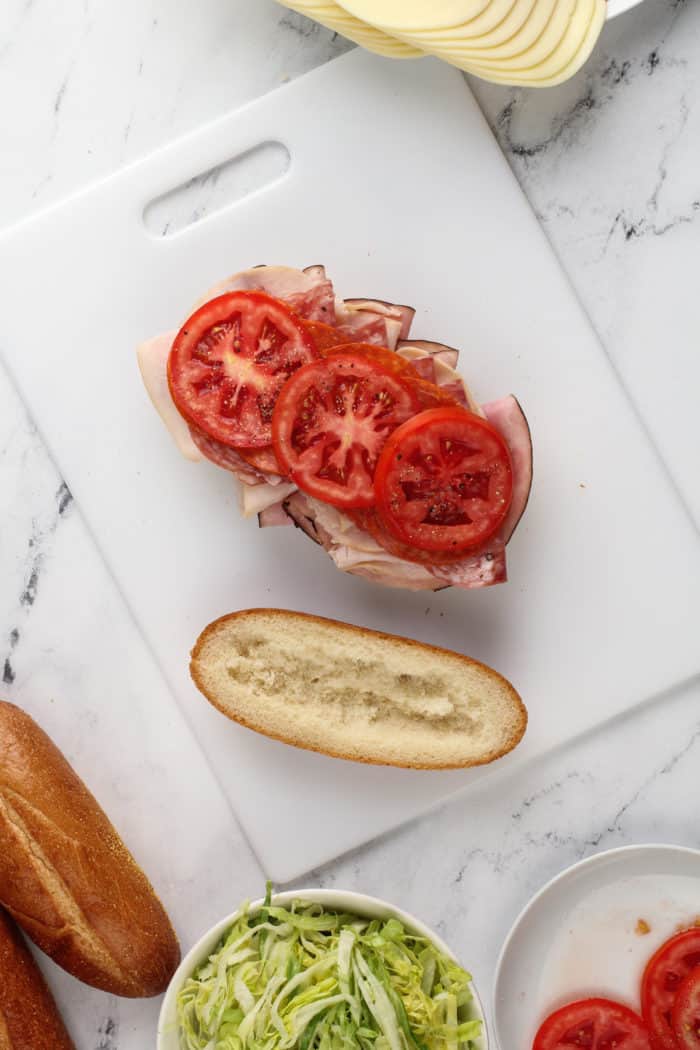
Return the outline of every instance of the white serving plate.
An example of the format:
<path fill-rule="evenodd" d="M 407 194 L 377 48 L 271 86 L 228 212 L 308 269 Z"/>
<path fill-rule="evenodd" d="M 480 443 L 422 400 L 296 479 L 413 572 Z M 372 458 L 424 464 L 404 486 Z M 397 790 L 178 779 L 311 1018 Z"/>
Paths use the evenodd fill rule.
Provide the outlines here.
<path fill-rule="evenodd" d="M 569 868 L 549 882 L 525 907 L 509 932 L 498 960 L 495 976 L 493 1014 L 496 1041 L 501 1050 L 530 1047 L 538 1026 L 550 1012 L 572 1001 L 597 995 L 617 999 L 639 1012 L 639 987 L 644 966 L 656 949 L 682 926 L 691 924 L 700 913 L 700 851 L 671 845 L 637 845 L 602 852 Z M 648 923 L 651 932 L 643 936 L 634 931 L 639 918 Z"/>
<path fill-rule="evenodd" d="M 612 19 L 625 12 L 639 5 L 643 0 L 608 0 L 608 19 Z"/>
<path fill-rule="evenodd" d="M 272 902 L 282 906 L 300 898 L 322 904 L 324 908 L 345 911 L 364 917 L 377 918 L 396 918 L 412 931 L 431 941 L 440 952 L 469 968 L 468 961 L 457 960 L 454 954 L 441 938 L 414 916 L 380 899 L 350 891 L 311 888 L 284 892 L 273 895 Z M 166 992 L 159 1017 L 156 1050 L 181 1050 L 177 1031 L 176 1000 L 181 987 L 197 966 L 213 951 L 220 940 L 239 915 L 238 910 L 222 919 L 203 935 L 186 954 L 171 981 Z M 476 989 L 472 982 L 473 1004 L 473 1016 L 481 1020 L 483 1025 L 483 1035 L 477 1042 L 475 1050 L 488 1050 L 489 1042 L 484 1011 Z M 264 902 L 261 898 L 251 904 L 250 913 L 255 914 Z"/>

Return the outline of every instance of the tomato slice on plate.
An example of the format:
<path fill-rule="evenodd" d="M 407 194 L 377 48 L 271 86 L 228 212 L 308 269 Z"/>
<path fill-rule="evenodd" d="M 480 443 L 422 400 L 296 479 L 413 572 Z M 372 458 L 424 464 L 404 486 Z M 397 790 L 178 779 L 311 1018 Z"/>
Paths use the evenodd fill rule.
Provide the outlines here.
<path fill-rule="evenodd" d="M 218 297 L 206 303 L 187 320 L 174 340 L 168 363 L 168 379 L 171 394 L 180 414 L 210 437 L 229 446 L 258 448 L 270 445 L 272 439 L 271 418 L 279 390 L 292 373 L 318 356 L 312 339 L 299 320 L 286 305 L 260 292 L 236 291 Z"/>
<path fill-rule="evenodd" d="M 660 947 L 647 964 L 642 980 L 641 996 L 642 1000 L 642 1012 L 650 1031 L 654 1050 L 678 1050 L 678 1043 L 672 1026 L 672 1012 L 676 995 L 682 983 L 689 974 L 700 967 L 700 926 L 673 936 Z"/>
<path fill-rule="evenodd" d="M 338 507 L 367 507 L 374 503 L 373 476 L 379 455 L 389 433 L 419 410 L 417 398 L 409 386 L 362 354 L 344 353 L 308 364 L 293 375 L 281 390 L 273 415 L 273 444 L 279 463 L 303 491 Z"/>
<path fill-rule="evenodd" d="M 592 998 L 569 1004 L 551 1014 L 539 1028 L 533 1044 L 533 1050 L 614 1050 L 650 1050 L 649 1035 L 642 1019 L 626 1006 L 604 998 Z"/>
<path fill-rule="evenodd" d="M 395 430 L 384 446 L 375 472 L 375 489 L 378 513 L 390 533 L 401 542 L 426 551 L 457 552 L 476 547 L 495 534 L 505 518 L 511 502 L 513 484 L 510 457 L 506 443 L 497 430 L 485 420 L 459 407 L 442 407 L 421 412 Z"/>
<path fill-rule="evenodd" d="M 672 1027 L 679 1047 L 683 1050 L 700 1050 L 700 968 L 696 968 L 684 979 L 677 992 L 672 1010 Z"/>

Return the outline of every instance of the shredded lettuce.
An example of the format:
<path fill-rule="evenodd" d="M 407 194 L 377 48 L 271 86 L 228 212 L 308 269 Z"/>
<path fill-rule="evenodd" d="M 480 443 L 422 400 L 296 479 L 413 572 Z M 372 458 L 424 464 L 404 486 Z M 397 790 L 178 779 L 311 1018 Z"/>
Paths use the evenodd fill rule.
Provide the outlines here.
<path fill-rule="evenodd" d="M 213 953 L 182 986 L 177 1003 L 181 1050 L 470 1050 L 481 1033 L 481 1023 L 474 1016 L 469 974 L 440 952 L 429 941 L 406 930 L 397 919 L 371 920 L 325 910 L 319 905 L 299 900 L 286 907 L 272 905 L 269 886 L 264 907 L 253 917 L 246 905 Z"/>

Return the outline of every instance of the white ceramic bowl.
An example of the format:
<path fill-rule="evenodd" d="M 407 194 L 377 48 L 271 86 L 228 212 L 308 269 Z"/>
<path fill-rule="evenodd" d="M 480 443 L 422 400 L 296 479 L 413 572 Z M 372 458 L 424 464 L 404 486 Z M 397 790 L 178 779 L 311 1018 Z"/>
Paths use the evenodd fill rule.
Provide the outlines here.
<path fill-rule="evenodd" d="M 382 900 L 351 891 L 317 889 L 305 889 L 274 894 L 273 903 L 283 906 L 296 899 L 301 899 L 316 902 L 329 910 L 345 911 L 362 917 L 377 918 L 396 917 L 410 930 L 430 940 L 436 948 L 450 958 L 455 959 L 454 954 L 436 934 L 414 917 Z M 181 1050 L 177 1029 L 176 1012 L 176 1000 L 181 987 L 197 966 L 209 956 L 240 913 L 235 912 L 220 921 L 202 936 L 186 955 L 172 978 L 165 995 L 159 1018 L 157 1038 L 157 1050 Z M 482 1021 L 484 1034 L 477 1044 L 479 1050 L 488 1050 L 489 1043 L 483 1007 L 476 990 L 472 984 L 474 1017 Z M 264 903 L 261 898 L 250 905 L 250 913 L 255 914 Z M 464 964 L 468 970 L 468 960 Z"/>
<path fill-rule="evenodd" d="M 538 1026 L 547 1014 L 568 1002 L 599 995 L 619 1000 L 639 1011 L 639 984 L 645 963 L 667 938 L 700 915 L 700 851 L 672 845 L 637 845 L 601 852 L 563 871 L 540 890 L 518 916 L 505 941 L 495 970 L 493 1015 L 495 1042 L 503 1050 L 529 1050 Z M 640 918 L 650 927 L 646 933 L 637 926 Z"/>

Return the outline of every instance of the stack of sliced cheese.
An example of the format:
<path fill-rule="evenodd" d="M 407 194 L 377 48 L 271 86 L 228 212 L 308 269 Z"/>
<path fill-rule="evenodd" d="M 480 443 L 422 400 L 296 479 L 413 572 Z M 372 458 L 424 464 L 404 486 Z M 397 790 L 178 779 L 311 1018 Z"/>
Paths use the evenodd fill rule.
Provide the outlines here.
<path fill-rule="evenodd" d="M 288 8 L 308 16 L 368 49 L 388 57 L 403 58 L 432 54 L 472 74 L 497 83 L 538 87 L 558 84 L 573 76 L 587 60 L 598 38 L 606 17 L 606 0 L 341 0 L 281 0 Z"/>

